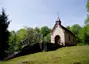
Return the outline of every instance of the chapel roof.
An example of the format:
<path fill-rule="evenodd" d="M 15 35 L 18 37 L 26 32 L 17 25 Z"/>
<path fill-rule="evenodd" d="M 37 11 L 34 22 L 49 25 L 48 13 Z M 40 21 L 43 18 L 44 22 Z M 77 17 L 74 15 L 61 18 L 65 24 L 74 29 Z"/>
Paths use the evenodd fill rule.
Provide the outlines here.
<path fill-rule="evenodd" d="M 51 29 L 51 33 L 52 35 L 58 25 L 60 25 L 61 28 L 67 32 L 73 35 L 74 36 L 75 36 L 72 32 L 63 26 L 61 25 L 61 21 L 59 17 L 57 18 L 59 19 L 57 19 L 55 24 L 52 30 Z"/>

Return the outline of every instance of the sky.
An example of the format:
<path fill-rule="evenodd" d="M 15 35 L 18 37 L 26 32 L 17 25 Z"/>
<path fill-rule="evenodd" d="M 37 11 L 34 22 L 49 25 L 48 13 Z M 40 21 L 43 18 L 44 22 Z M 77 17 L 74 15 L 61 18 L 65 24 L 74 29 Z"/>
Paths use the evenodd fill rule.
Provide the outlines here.
<path fill-rule="evenodd" d="M 16 31 L 26 26 L 34 28 L 37 27 L 41 28 L 43 26 L 49 26 L 47 27 L 52 28 L 54 26 L 55 22 L 57 19 L 57 17 L 59 17 L 61 21 L 62 25 L 66 27 L 67 26 L 72 26 L 74 24 L 80 24 L 78 25 L 83 26 L 84 24 L 84 22 L 87 16 L 86 4 L 87 0 L 0 0 L 0 12 L 2 8 L 4 8 L 7 14 L 9 19 L 11 22 L 8 29 L 10 30 L 14 30 Z M 58 13 L 60 14 L 57 14 Z"/>

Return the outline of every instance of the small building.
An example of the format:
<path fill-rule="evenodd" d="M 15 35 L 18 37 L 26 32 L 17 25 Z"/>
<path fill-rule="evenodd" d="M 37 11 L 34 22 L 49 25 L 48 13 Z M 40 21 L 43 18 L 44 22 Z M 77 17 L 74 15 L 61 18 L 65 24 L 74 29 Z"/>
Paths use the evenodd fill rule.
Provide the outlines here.
<path fill-rule="evenodd" d="M 56 22 L 51 32 L 51 43 L 58 44 L 58 45 L 67 46 L 76 45 L 76 41 L 75 38 L 76 38 L 74 34 L 69 30 L 63 26 L 61 24 L 61 20 L 58 18 L 56 21 Z"/>

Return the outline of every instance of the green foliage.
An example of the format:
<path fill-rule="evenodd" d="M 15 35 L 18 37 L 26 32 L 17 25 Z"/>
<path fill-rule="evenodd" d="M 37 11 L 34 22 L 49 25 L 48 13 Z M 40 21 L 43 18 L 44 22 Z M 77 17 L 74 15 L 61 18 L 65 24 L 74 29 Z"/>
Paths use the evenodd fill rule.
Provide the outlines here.
<path fill-rule="evenodd" d="M 78 35 L 79 35 L 80 31 L 82 28 L 82 27 L 77 24 L 75 24 L 71 26 L 69 30 L 73 33 L 74 33 L 74 34 L 76 37 L 76 42 L 81 42 L 81 41 Z"/>
<path fill-rule="evenodd" d="M 35 29 L 35 30 L 32 28 L 27 28 L 27 32 L 24 38 L 25 41 L 24 42 L 28 45 L 32 45 L 36 43 L 39 43 L 40 41 L 40 35 L 39 31 Z"/>
<path fill-rule="evenodd" d="M 87 7 L 87 13 L 88 11 L 87 17 L 85 21 L 85 24 L 89 24 L 89 0 L 87 0 L 86 9 Z"/>
<path fill-rule="evenodd" d="M 16 32 L 17 38 L 17 43 L 20 43 L 21 41 L 21 39 L 22 41 L 25 36 L 27 32 L 25 28 L 23 28 L 21 29 Z"/>
<path fill-rule="evenodd" d="M 42 33 L 44 38 L 49 32 L 50 34 L 50 30 L 47 26 L 43 26 L 40 31 L 41 33 L 41 35 Z"/>
<path fill-rule="evenodd" d="M 89 36 L 89 24 L 88 24 L 84 26 L 80 32 L 78 36 L 80 37 L 81 41 L 85 43 L 85 44 L 89 44 L 89 38 L 88 40 Z"/>
<path fill-rule="evenodd" d="M 9 35 L 9 31 L 7 29 L 9 25 L 10 21 L 8 21 L 8 18 L 6 14 L 4 9 L 2 9 L 2 14 L 0 14 L 0 58 L 1 60 L 4 56 L 5 52 L 8 48 L 9 47 L 8 44 Z"/>
<path fill-rule="evenodd" d="M 70 30 L 70 26 L 65 27 Z"/>
<path fill-rule="evenodd" d="M 34 31 L 38 32 L 39 34 L 40 30 L 38 27 L 37 27 L 35 27 Z"/>
<path fill-rule="evenodd" d="M 42 41 L 45 43 L 50 42 L 50 30 L 47 26 L 43 26 L 43 28 L 42 26 L 40 32 L 42 37 Z"/>
<path fill-rule="evenodd" d="M 10 33 L 9 42 L 10 47 L 8 49 L 8 53 L 11 53 L 16 50 L 14 48 L 16 44 L 16 35 L 15 31 L 11 31 Z"/>
<path fill-rule="evenodd" d="M 73 26 L 69 29 L 77 36 L 82 28 L 77 24 L 76 24 L 72 25 Z"/>
<path fill-rule="evenodd" d="M 50 37 L 51 39 L 50 35 L 51 37 L 50 33 L 46 35 L 43 40 L 46 44 L 48 42 L 49 44 L 51 40 Z"/>
<path fill-rule="evenodd" d="M 28 45 L 30 46 L 35 44 L 36 43 L 40 43 L 42 41 L 45 43 L 50 42 L 50 30 L 47 26 L 43 26 L 41 29 L 41 31 L 38 27 L 34 28 L 34 29 L 29 27 L 23 28 L 17 31 L 18 32 L 12 31 L 10 33 L 9 44 L 10 46 L 8 50 L 8 53 L 11 53 L 17 50 L 19 51 L 24 47 Z M 20 44 L 23 42 L 23 45 Z M 43 36 L 44 34 L 44 38 Z"/>
<path fill-rule="evenodd" d="M 21 40 L 23 40 L 25 36 L 26 32 L 26 30 L 27 29 L 23 28 L 17 31 L 18 32 L 12 31 L 10 32 L 9 43 L 10 46 L 8 50 L 8 53 L 11 53 L 17 50 L 20 51 L 22 47 L 21 46 Z"/>
<path fill-rule="evenodd" d="M 76 45 L 78 46 L 82 46 L 87 45 L 83 42 L 81 42 Z"/>
<path fill-rule="evenodd" d="M 89 12 L 89 0 L 87 0 L 86 9 L 87 7 L 87 12 Z"/>
<path fill-rule="evenodd" d="M 89 15 L 87 13 L 87 17 L 84 23 L 87 24 L 89 24 Z"/>

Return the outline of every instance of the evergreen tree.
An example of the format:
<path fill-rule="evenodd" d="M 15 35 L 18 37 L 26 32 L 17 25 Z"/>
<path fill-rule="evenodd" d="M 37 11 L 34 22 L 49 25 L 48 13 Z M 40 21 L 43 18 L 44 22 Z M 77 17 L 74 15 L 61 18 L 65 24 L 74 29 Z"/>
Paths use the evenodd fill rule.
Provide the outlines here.
<path fill-rule="evenodd" d="M 6 14 L 4 9 L 2 9 L 2 13 L 0 15 L 0 60 L 4 59 L 5 55 L 6 52 L 5 52 L 8 48 L 9 47 L 8 43 L 9 35 L 9 31 L 7 29 L 10 22 L 9 20 L 8 22 L 8 18 Z"/>

